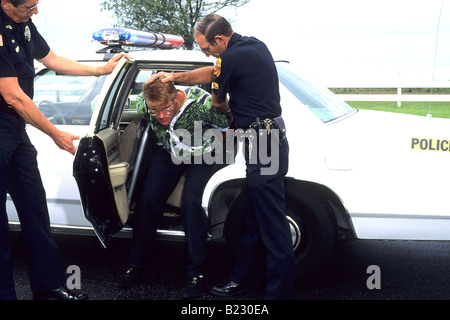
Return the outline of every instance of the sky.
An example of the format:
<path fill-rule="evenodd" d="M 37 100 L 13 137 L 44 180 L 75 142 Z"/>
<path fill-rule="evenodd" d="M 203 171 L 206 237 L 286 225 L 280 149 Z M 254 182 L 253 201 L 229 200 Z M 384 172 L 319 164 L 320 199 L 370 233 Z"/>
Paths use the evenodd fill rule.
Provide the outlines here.
<path fill-rule="evenodd" d="M 431 81 L 450 81 L 450 0 L 279 0 L 252 0 L 241 8 L 224 11 L 220 13 L 232 21 L 235 32 L 248 36 L 254 36 L 266 43 L 275 59 L 288 60 L 306 73 L 319 77 L 323 82 L 342 81 L 346 79 L 384 79 L 398 77 Z M 111 26 L 114 21 L 111 13 L 99 11 L 102 0 L 79 0 L 75 2 L 63 0 L 41 0 L 38 14 L 33 19 L 38 28 L 56 53 L 74 58 L 91 53 L 102 46 L 92 41 L 92 31 Z"/>

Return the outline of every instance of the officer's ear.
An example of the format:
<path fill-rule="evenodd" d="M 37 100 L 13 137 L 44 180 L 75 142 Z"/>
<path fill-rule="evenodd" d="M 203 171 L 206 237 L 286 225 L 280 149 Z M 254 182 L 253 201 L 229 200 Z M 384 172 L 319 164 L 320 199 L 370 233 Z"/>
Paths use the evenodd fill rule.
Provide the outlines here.
<path fill-rule="evenodd" d="M 12 3 L 8 0 L 1 0 L 1 6 L 6 10 L 10 10 L 10 9 L 12 5 Z"/>
<path fill-rule="evenodd" d="M 231 38 L 223 35 L 217 35 L 214 39 L 216 46 L 220 46 L 224 51 L 227 47 L 230 39 Z"/>
<path fill-rule="evenodd" d="M 226 43 L 224 39 L 224 36 L 222 35 L 217 35 L 216 37 L 215 35 L 214 41 L 219 45 L 224 45 Z"/>

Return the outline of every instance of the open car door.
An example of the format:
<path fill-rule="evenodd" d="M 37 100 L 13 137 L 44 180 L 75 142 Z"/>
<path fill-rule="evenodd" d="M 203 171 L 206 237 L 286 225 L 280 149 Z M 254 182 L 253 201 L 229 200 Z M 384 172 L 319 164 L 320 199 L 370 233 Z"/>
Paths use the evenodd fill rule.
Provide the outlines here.
<path fill-rule="evenodd" d="M 128 220 L 129 210 L 127 191 L 126 185 L 130 171 L 130 165 L 128 161 L 128 156 L 121 146 L 122 133 L 120 125 L 123 111 L 127 104 L 123 97 L 128 97 L 131 85 L 127 80 L 133 69 L 133 63 L 123 61 L 115 71 L 114 78 L 109 86 L 110 90 L 103 96 L 102 105 L 98 105 L 92 121 L 92 133 L 81 139 L 73 162 L 73 174 L 78 186 L 85 217 L 92 225 L 101 243 L 106 247 L 112 235 L 121 230 Z"/>
<path fill-rule="evenodd" d="M 99 134 L 81 139 L 74 163 L 74 176 L 78 185 L 86 219 L 91 223 L 99 239 L 105 247 L 113 234 L 121 230 L 128 219 L 129 211 L 127 198 L 126 183 L 130 168 L 129 163 L 120 161 L 118 143 L 118 136 L 113 130 L 104 130 Z"/>
<path fill-rule="evenodd" d="M 185 62 L 171 65 L 157 61 L 136 61 L 125 62 L 117 66 L 112 75 L 107 79 L 108 83 L 104 94 L 99 101 L 93 114 L 89 134 L 81 139 L 74 159 L 73 174 L 77 183 L 85 217 L 92 225 L 101 243 L 106 247 L 110 239 L 126 225 L 140 191 L 149 156 L 156 145 L 155 138 L 147 120 L 141 119 L 135 107 L 137 96 L 142 92 L 143 84 L 149 79 L 152 74 L 162 71 L 169 72 L 181 72 L 206 65 L 204 64 Z M 179 196 L 170 197 L 168 203 L 173 207 L 179 207 L 181 192 L 173 192 Z M 170 227 L 170 234 L 174 234 L 174 229 Z"/>

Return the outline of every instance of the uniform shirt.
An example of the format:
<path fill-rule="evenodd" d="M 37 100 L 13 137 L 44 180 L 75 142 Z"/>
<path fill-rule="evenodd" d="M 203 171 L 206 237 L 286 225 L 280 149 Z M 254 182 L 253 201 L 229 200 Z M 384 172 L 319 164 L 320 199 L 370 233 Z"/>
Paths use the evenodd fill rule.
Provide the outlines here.
<path fill-rule="evenodd" d="M 228 120 L 225 114 L 218 112 L 212 103 L 211 95 L 203 89 L 195 87 L 191 87 L 185 90 L 186 96 L 186 100 L 168 126 L 164 126 L 160 124 L 156 117 L 152 116 L 143 96 L 142 93 L 137 97 L 137 110 L 140 115 L 150 121 L 151 128 L 157 139 L 157 144 L 167 150 L 172 156 L 179 160 L 201 155 L 220 147 L 221 141 L 214 140 L 221 137 L 211 136 L 203 142 L 203 134 L 208 129 L 218 129 L 217 133 L 226 131 L 229 125 Z M 189 136 L 183 137 L 182 132 L 188 132 Z"/>
<path fill-rule="evenodd" d="M 48 55 L 50 48 L 46 42 L 37 30 L 31 19 L 24 23 L 16 23 L 10 19 L 0 6 L 0 77 L 17 77 L 22 90 L 32 99 L 34 92 L 34 78 L 35 74 L 34 67 L 34 59 L 41 59 Z M 0 95 L 0 106 L 7 106 L 5 100 Z"/>
<path fill-rule="evenodd" d="M 230 98 L 229 104 L 233 114 L 236 127 L 246 129 L 258 116 L 262 120 L 269 118 L 274 118 L 281 115 L 280 97 L 279 90 L 278 75 L 272 55 L 264 43 L 253 37 L 247 37 L 234 33 L 230 39 L 227 49 L 218 57 L 214 72 L 215 80 L 213 84 L 213 91 L 220 100 L 225 100 L 229 92 Z"/>

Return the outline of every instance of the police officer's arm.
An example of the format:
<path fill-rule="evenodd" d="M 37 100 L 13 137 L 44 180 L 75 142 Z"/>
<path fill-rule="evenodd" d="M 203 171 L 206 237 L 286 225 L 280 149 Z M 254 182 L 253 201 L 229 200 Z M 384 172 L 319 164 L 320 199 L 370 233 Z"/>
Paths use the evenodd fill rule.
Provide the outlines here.
<path fill-rule="evenodd" d="M 224 113 L 227 115 L 230 125 L 233 123 L 234 118 L 230 108 L 227 100 L 220 100 L 214 92 L 212 95 L 212 100 L 213 104 L 217 111 Z"/>
<path fill-rule="evenodd" d="M 82 76 L 89 76 L 96 75 L 94 76 L 105 75 L 111 73 L 122 57 L 124 57 L 130 60 L 129 56 L 125 53 L 121 53 L 114 56 L 104 65 L 95 66 L 83 64 L 61 56 L 57 55 L 51 49 L 49 53 L 45 58 L 38 60 L 42 63 L 48 68 L 55 71 L 59 73 L 71 75 Z"/>
<path fill-rule="evenodd" d="M 212 66 L 204 67 L 192 70 L 187 72 L 173 73 L 161 72 L 153 75 L 149 80 L 151 83 L 155 78 L 160 78 L 163 83 L 171 81 L 172 82 L 180 82 L 193 85 L 198 84 L 204 84 L 211 83 L 214 79 L 214 67 Z"/>
<path fill-rule="evenodd" d="M 48 135 L 53 139 L 56 145 L 60 148 L 74 154 L 76 150 L 73 143 L 73 139 L 78 141 L 79 137 L 67 132 L 62 131 L 56 128 L 40 111 L 33 102 L 23 91 L 19 85 L 17 77 L 6 77 L 4 78 L 0 78 L 0 92 L 7 104 L 14 108 L 15 110 L 24 120 Z"/>
<path fill-rule="evenodd" d="M 151 82 L 160 77 L 162 82 L 179 82 L 189 84 L 205 84 L 213 82 L 215 78 L 214 74 L 215 66 L 209 66 L 196 69 L 186 72 L 177 73 L 173 73 L 161 72 L 153 75 L 148 81 Z M 222 100 L 218 99 L 214 93 L 212 96 L 213 104 L 219 112 L 226 113 L 230 123 L 230 125 L 233 121 L 233 116 L 228 105 L 227 100 Z"/>
<path fill-rule="evenodd" d="M 226 113 L 230 111 L 230 109 L 227 100 L 223 100 L 219 99 L 215 93 L 213 93 L 212 98 L 213 104 L 217 111 L 218 110 L 219 112 Z"/>

